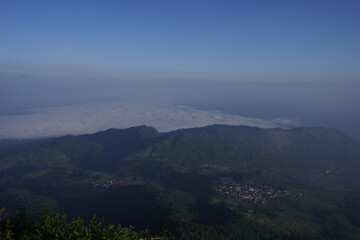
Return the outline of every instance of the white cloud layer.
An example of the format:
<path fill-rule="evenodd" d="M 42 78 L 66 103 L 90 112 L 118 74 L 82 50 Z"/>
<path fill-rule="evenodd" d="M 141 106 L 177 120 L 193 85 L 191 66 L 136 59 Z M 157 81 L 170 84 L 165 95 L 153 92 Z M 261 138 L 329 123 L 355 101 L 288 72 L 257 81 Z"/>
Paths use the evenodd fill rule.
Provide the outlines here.
<path fill-rule="evenodd" d="M 288 119 L 279 119 L 265 120 L 257 118 L 249 118 L 236 115 L 228 114 L 213 110 L 202 110 L 190 107 L 174 105 L 152 105 L 111 102 L 113 103 L 90 104 L 68 106 L 37 109 L 28 114 L 10 115 L 0 117 L 0 139 L 27 138 L 34 138 L 56 136 L 71 134 L 78 135 L 76 134 L 90 133 L 111 128 L 126 128 L 145 124 L 154 127 L 160 131 L 168 131 L 182 128 L 199 127 L 214 124 L 245 125 L 267 128 L 280 127 L 286 128 L 296 126 L 296 122 Z"/>

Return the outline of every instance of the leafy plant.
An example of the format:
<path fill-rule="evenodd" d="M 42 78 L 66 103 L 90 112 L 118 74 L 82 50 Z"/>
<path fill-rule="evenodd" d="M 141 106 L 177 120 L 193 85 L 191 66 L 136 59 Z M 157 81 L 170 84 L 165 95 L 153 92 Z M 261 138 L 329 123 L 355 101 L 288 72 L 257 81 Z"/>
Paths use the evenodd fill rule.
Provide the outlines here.
<path fill-rule="evenodd" d="M 80 217 L 76 217 L 69 221 L 67 220 L 67 216 L 64 214 L 56 213 L 49 209 L 45 209 L 38 218 L 32 219 L 22 212 L 18 213 L 13 217 L 0 222 L 0 239 L 13 240 L 11 239 L 38 240 L 44 240 L 49 239 L 60 240 L 84 239 L 88 240 L 109 239 L 129 240 L 150 239 L 169 239 L 166 237 L 152 236 L 148 230 L 137 232 L 133 226 L 123 227 L 120 225 L 115 225 L 104 221 L 100 221 L 93 217 L 89 223 L 85 223 Z M 6 208 L 2 208 L 0 212 L 1 214 Z"/>

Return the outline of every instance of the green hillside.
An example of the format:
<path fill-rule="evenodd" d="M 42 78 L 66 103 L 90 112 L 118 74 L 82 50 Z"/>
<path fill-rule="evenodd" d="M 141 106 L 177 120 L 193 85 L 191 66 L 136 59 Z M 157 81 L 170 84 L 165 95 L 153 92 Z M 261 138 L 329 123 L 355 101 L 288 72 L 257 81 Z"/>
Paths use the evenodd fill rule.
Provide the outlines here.
<path fill-rule="evenodd" d="M 0 150 L 0 204 L 10 209 L 27 208 L 30 213 L 36 215 L 39 209 L 46 206 L 67 214 L 71 217 L 80 216 L 87 222 L 95 215 L 108 221 L 125 226 L 134 225 L 140 230 L 148 228 L 155 233 L 161 232 L 164 226 L 179 239 L 354 239 L 360 238 L 360 143 L 336 130 L 319 128 L 275 129 L 264 129 L 242 126 L 213 125 L 201 128 L 185 129 L 160 134 L 155 128 L 142 126 L 125 129 L 111 129 L 93 134 L 77 136 L 68 136 L 18 144 L 14 141 L 6 142 Z"/>

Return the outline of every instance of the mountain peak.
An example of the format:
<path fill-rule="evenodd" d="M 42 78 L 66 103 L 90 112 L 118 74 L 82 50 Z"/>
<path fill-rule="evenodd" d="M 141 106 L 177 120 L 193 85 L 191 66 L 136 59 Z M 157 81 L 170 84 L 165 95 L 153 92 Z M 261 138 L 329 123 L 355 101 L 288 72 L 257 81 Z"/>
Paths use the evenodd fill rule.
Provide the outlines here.
<path fill-rule="evenodd" d="M 136 133 L 143 137 L 148 138 L 157 137 L 160 133 L 153 127 L 152 127 L 145 125 L 139 125 L 141 126 L 137 126 L 126 129 L 124 130 L 132 133 Z"/>

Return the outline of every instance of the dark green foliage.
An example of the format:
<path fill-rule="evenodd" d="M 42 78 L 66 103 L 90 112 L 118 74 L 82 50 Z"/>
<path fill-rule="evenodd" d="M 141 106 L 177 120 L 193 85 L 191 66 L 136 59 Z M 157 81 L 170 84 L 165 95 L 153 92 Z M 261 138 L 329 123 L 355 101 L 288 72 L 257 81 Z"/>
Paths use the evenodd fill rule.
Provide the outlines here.
<path fill-rule="evenodd" d="M 45 239 L 43 240 L 52 239 L 69 239 L 67 240 L 76 239 L 92 240 L 105 239 L 133 240 L 146 239 L 170 239 L 167 237 L 152 237 L 148 231 L 135 232 L 134 227 L 123 227 L 119 225 L 110 224 L 103 221 L 98 221 L 94 216 L 87 224 L 79 217 L 74 218 L 70 221 L 68 221 L 67 216 L 63 214 L 56 213 L 50 210 L 45 209 L 36 219 L 30 219 L 25 213 L 21 212 L 11 218 L 0 220 L 0 239 L 5 239 L 9 240 L 14 239 Z"/>
<path fill-rule="evenodd" d="M 88 223 L 94 214 L 116 224 L 134 225 L 141 230 L 149 228 L 156 233 L 160 233 L 164 225 L 179 239 L 360 239 L 360 203 L 359 199 L 360 181 L 360 143 L 337 131 L 320 128 L 301 128 L 289 130 L 277 129 L 263 129 L 252 127 L 215 125 L 202 128 L 186 129 L 161 134 L 154 128 L 143 126 L 120 130 L 113 129 L 89 135 L 67 136 L 18 145 L 11 143 L 13 147 L 0 149 L 0 204 L 13 209 L 24 207 L 31 210 L 31 218 L 38 215 L 38 209 L 48 206 L 71 217 L 81 216 L 85 223 L 77 219 L 67 222 L 59 215 L 51 215 L 50 219 L 58 221 L 59 226 L 82 226 L 89 229 Z M 281 197 L 269 199 L 263 204 L 219 194 L 216 189 L 224 183 L 239 183 L 260 188 L 264 186 L 277 190 L 301 193 L 298 197 Z M 127 184 L 119 186 L 94 187 L 110 181 L 121 181 Z M 30 219 L 19 223 L 25 230 Z M 15 229 L 7 227 L 9 234 Z M 37 222 L 45 219 L 38 217 Z"/>
<path fill-rule="evenodd" d="M 110 129 L 106 131 L 99 132 L 91 135 L 85 135 L 81 137 L 85 138 L 94 143 L 101 145 L 103 148 L 101 155 L 101 164 L 99 164 L 99 157 L 85 158 L 81 159 L 78 162 L 79 166 L 86 168 L 94 168 L 98 170 L 100 169 L 108 171 L 113 171 L 119 164 L 124 158 L 128 156 L 146 148 L 160 135 L 156 129 L 150 127 L 144 126 L 140 126 L 122 130 L 120 129 Z"/>

